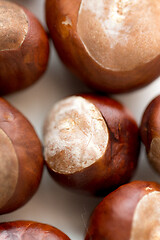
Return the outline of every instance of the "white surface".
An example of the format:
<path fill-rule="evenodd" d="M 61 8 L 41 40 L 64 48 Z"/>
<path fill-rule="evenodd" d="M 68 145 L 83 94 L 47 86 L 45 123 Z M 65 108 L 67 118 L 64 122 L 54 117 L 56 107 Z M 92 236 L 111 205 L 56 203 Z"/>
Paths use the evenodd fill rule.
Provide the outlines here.
<path fill-rule="evenodd" d="M 94 208 L 100 201 L 102 199 L 84 196 L 69 191 L 57 185 L 51 178 L 45 169 L 41 184 L 38 191 L 30 201 L 22 208 L 10 214 L 0 216 L 0 222 L 4 221 L 19 220 L 33 220 L 50 224 L 62 230 L 73 240 L 84 240 L 84 233 L 89 216 Z M 44 76 L 36 84 L 25 90 L 15 94 L 6 97 L 6 99 L 21 111 L 31 122 L 34 126 L 41 140 L 42 140 L 42 127 L 46 115 L 55 102 L 67 96 L 78 92 L 82 92 L 87 89 L 84 85 L 66 70 L 59 60 L 55 52 L 52 43 L 51 45 L 51 55 L 48 69 Z M 157 95 L 160 94 L 160 78 L 147 87 L 129 94 L 114 95 L 113 97 L 119 100 L 129 108 L 139 123 L 143 112 L 148 103 Z M 142 147 L 139 166 L 134 179 L 148 180 L 160 182 L 160 178 L 150 167 L 148 163 L 144 152 L 144 148 Z M 44 15 L 44 0 L 16 0 L 21 4 L 27 6 L 41 21 L 45 26 Z"/>

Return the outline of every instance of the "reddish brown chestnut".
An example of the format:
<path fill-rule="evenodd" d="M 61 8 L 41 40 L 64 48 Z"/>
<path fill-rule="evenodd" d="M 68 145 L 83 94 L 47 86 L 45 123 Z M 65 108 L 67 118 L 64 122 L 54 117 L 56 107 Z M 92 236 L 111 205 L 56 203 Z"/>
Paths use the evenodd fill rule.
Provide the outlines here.
<path fill-rule="evenodd" d="M 152 182 L 136 181 L 122 186 L 104 198 L 104 199 L 95 209 L 90 219 L 85 240 L 137 240 L 156 240 L 160 239 L 160 189 L 160 185 Z"/>
<path fill-rule="evenodd" d="M 152 81 L 159 76 L 160 72 L 160 24 L 156 24 L 160 22 L 160 0 L 144 0 L 140 1 L 136 0 L 132 1 L 128 0 L 76 0 L 46 0 L 46 18 L 48 27 L 55 46 L 61 59 L 68 67 L 85 81 L 90 86 L 102 91 L 117 93 L 130 91 L 144 86 Z"/>
<path fill-rule="evenodd" d="M 153 99 L 152 101 L 148 106 L 145 111 L 142 118 L 141 125 L 141 137 L 144 144 L 145 145 L 147 154 L 151 164 L 154 168 L 158 172 L 160 173 L 160 95 Z"/>
<path fill-rule="evenodd" d="M 136 168 L 139 151 L 139 141 L 137 124 L 126 108 L 116 101 L 103 96 L 87 94 L 69 97 L 59 102 L 54 106 L 45 122 L 44 131 L 44 139 L 45 157 L 46 163 L 51 174 L 59 183 L 70 188 L 76 189 L 91 193 L 91 194 L 102 195 L 124 183 L 128 182 Z"/>
<path fill-rule="evenodd" d="M 23 7 L 16 4 L 8 1 L 0 0 L 0 65 L 0 95 L 10 93 L 27 87 L 33 83 L 38 80 L 45 70 L 47 65 L 49 52 L 49 45 L 47 36 L 43 28 L 39 22 L 28 10 Z"/>
<path fill-rule="evenodd" d="M 15 239 L 16 240 L 70 240 L 68 236 L 66 235 L 61 231 L 56 228 L 49 225 L 31 221 L 14 221 L 16 222 L 12 222 L 0 223 L 0 240 L 5 240 L 3 239 L 11 240 Z"/>
<path fill-rule="evenodd" d="M 33 128 L 26 118 L 17 110 L 6 101 L 0 97 L 0 184 L 0 214 L 10 212 L 18 208 L 26 203 L 30 199 L 37 189 L 39 185 L 42 173 L 43 167 L 43 160 L 41 144 Z"/>

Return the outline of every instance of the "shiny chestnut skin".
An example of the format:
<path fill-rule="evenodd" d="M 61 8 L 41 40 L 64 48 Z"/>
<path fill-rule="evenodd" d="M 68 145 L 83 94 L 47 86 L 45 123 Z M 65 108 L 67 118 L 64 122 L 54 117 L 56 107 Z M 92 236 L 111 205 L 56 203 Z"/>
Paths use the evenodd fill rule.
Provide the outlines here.
<path fill-rule="evenodd" d="M 160 19 L 160 12 L 159 10 L 160 4 L 158 0 L 129 1 L 114 1 L 110 0 L 106 1 L 101 0 L 97 1 L 93 0 L 46 0 L 46 18 L 48 27 L 55 46 L 60 57 L 65 65 L 91 87 L 104 92 L 116 93 L 127 92 L 145 86 L 158 77 L 160 73 L 160 53 L 159 49 L 160 41 L 160 26 L 156 24 Z"/>
<path fill-rule="evenodd" d="M 0 98 L 0 163 L 0 180 L 1 184 L 0 189 L 0 214 L 8 213 L 20 207 L 26 203 L 33 195 L 36 191 L 39 185 L 41 179 L 43 168 L 43 160 L 42 147 L 38 137 L 35 132 L 33 128 L 27 119 L 17 110 L 4 99 Z"/>
<path fill-rule="evenodd" d="M 0 95 L 11 93 L 25 88 L 29 86 L 35 82 L 39 79 L 46 69 L 48 61 L 49 51 L 49 45 L 48 38 L 42 26 L 35 16 L 29 11 L 25 8 L 12 2 L 0 0 L 0 20 L 1 24 L 0 29 Z"/>
<path fill-rule="evenodd" d="M 51 175 L 58 183 L 65 187 L 94 195 L 104 195 L 124 183 L 128 182 L 132 176 L 136 168 L 139 152 L 139 133 L 137 125 L 130 113 L 125 107 L 118 102 L 105 96 L 90 94 L 80 94 L 82 95 L 72 96 L 67 98 L 54 105 L 47 118 L 44 125 L 44 151 L 46 164 Z"/>
<path fill-rule="evenodd" d="M 148 157 L 149 160 L 154 169 L 159 173 L 160 173 L 160 95 L 158 96 L 152 100 L 145 110 L 145 111 L 142 118 L 141 125 L 140 129 L 141 135 L 142 140 L 146 148 L 146 150 Z"/>
<path fill-rule="evenodd" d="M 95 209 L 92 214 L 90 218 L 88 228 L 86 234 L 85 240 L 116 240 L 114 239 L 123 240 L 137 240 L 139 239 L 144 240 L 159 239 L 160 235 L 159 226 L 159 221 L 160 217 L 159 214 L 160 203 L 159 205 L 160 195 L 160 185 L 156 183 L 152 182 L 139 181 L 135 181 L 128 184 L 122 186 L 117 189 L 104 198 L 100 203 Z"/>
<path fill-rule="evenodd" d="M 56 228 L 46 224 L 30 221 L 14 221 L 16 222 L 12 222 L 0 223 L 0 240 L 5 240 L 3 239 L 11 240 L 15 239 L 20 240 L 36 240 L 34 239 L 41 240 L 69 240 L 69 236 L 68 238 L 63 232 Z"/>

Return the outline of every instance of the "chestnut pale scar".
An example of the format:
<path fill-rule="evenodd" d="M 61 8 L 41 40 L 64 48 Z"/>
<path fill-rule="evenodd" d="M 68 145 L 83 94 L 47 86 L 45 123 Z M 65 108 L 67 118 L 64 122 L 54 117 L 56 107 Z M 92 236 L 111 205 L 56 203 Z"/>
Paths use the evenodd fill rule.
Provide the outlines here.
<path fill-rule="evenodd" d="M 78 96 L 73 96 L 61 101 L 54 106 L 46 122 L 44 131 L 45 151 L 45 158 L 47 162 L 51 169 L 57 172 L 65 174 L 71 174 L 90 166 L 101 158 L 104 154 L 106 150 L 108 143 L 109 137 L 108 128 L 106 123 L 100 111 L 90 102 L 82 97 Z"/>
<path fill-rule="evenodd" d="M 153 138 L 151 143 L 150 146 L 150 150 L 148 156 L 152 165 L 160 172 L 160 137 L 156 137 L 154 138 Z"/>
<path fill-rule="evenodd" d="M 1 165 L 0 172 L 0 184 L 1 182 L 0 191 L 0 208 L 2 208 L 12 196 L 14 193 L 16 186 L 18 178 L 18 171 L 19 169 L 17 156 L 14 148 L 12 143 L 10 139 L 4 131 L 0 128 L 0 167 Z"/>
<path fill-rule="evenodd" d="M 131 234 L 130 240 L 156 240 L 160 239 L 160 192 L 156 191 L 154 191 L 144 196 L 139 202 L 135 210 L 133 220 Z"/>
<path fill-rule="evenodd" d="M 160 22 L 160 0 L 140 0 L 142 1 L 134 0 L 135 1 L 127 0 L 82 0 L 78 14 L 77 31 L 81 41 L 91 58 L 98 64 L 104 68 L 116 71 L 129 71 L 139 66 L 149 62 L 155 58 L 160 54 L 159 48 L 160 42 L 160 24 L 156 24 Z"/>
<path fill-rule="evenodd" d="M 0 1 L 0 51 L 11 50 L 15 50 L 19 48 L 23 43 L 25 39 L 28 32 L 28 19 L 25 13 L 22 8 L 21 8 L 15 4 L 7 1 Z"/>

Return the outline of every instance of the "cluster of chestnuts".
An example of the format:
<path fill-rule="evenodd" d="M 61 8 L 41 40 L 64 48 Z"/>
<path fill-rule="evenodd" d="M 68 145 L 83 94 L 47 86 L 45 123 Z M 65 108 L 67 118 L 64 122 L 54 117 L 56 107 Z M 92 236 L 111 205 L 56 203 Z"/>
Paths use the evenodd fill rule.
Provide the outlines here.
<path fill-rule="evenodd" d="M 134 118 L 128 109 L 119 102 L 99 93 L 84 93 L 77 95 L 72 95 L 56 103 L 51 110 L 46 118 L 43 129 L 44 145 L 44 155 L 42 149 L 42 145 L 33 127 L 23 114 L 1 97 L 0 100 L 0 214 L 8 213 L 21 207 L 31 198 L 38 188 L 42 176 L 44 161 L 50 174 L 56 182 L 65 187 L 82 193 L 105 197 L 95 209 L 90 219 L 85 240 L 147 240 L 160 239 L 160 187 L 158 183 L 143 181 L 136 181 L 129 183 L 137 167 L 140 149 L 140 141 L 144 143 L 149 161 L 155 170 L 160 173 L 160 95 L 155 98 L 148 106 L 145 111 L 139 128 Z M 160 19 L 160 0 L 152 0 L 133 1 L 125 0 L 46 0 L 46 19 L 49 31 L 48 35 L 36 17 L 24 7 L 6 0 L 0 0 L 0 95 L 10 94 L 30 86 L 40 78 L 47 68 L 49 53 L 49 42 L 48 37 L 50 35 L 57 51 L 64 64 L 87 84 L 96 90 L 108 93 L 119 93 L 128 92 L 144 86 L 148 84 L 160 75 L 160 31 L 158 23 Z M 30 221 L 15 221 L 17 222 L 0 223 L 0 240 L 25 239 L 70 240 L 63 232 L 49 225 Z"/>

